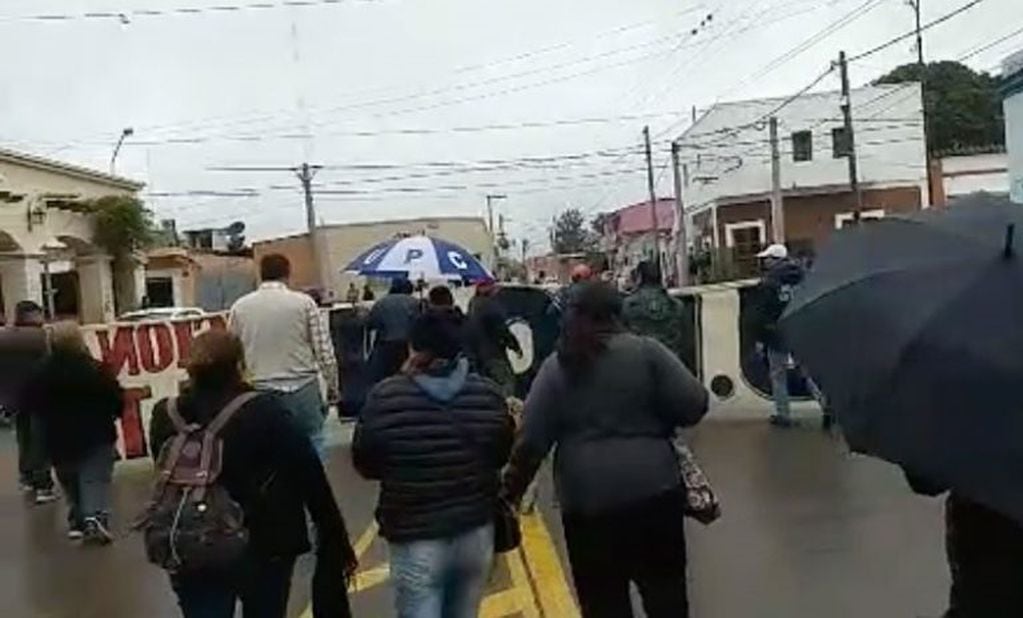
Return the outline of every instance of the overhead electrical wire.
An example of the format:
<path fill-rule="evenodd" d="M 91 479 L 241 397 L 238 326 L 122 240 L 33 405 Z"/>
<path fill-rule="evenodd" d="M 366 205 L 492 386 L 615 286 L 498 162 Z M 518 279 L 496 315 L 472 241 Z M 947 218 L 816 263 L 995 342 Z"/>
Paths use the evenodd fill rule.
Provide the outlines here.
<path fill-rule="evenodd" d="M 126 25 L 131 24 L 134 18 L 189 16 L 234 13 L 249 11 L 258 11 L 287 8 L 304 8 L 359 3 L 371 4 L 376 0 L 268 0 L 247 3 L 223 4 L 205 6 L 199 5 L 180 6 L 167 8 L 131 9 L 120 11 L 90 11 L 79 13 L 43 13 L 19 15 L 0 15 L 0 21 L 49 22 L 61 22 L 85 20 L 111 21 Z"/>
<path fill-rule="evenodd" d="M 914 29 L 867 50 L 852 56 L 848 58 L 848 62 L 854 62 L 873 55 L 901 42 L 916 36 L 918 31 Z M 970 2 L 948 13 L 921 26 L 918 32 L 924 32 L 936 26 L 946 22 L 983 2 L 985 0 L 971 0 Z"/>

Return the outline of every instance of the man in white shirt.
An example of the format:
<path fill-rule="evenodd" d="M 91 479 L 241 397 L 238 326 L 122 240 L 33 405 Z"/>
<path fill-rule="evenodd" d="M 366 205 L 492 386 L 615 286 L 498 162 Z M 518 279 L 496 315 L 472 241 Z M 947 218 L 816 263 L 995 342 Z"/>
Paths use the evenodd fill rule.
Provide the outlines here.
<path fill-rule="evenodd" d="M 339 394 L 339 375 L 334 349 L 326 322 L 314 300 L 307 295 L 289 289 L 290 263 L 285 256 L 274 254 L 263 257 L 260 264 L 261 284 L 259 288 L 238 300 L 231 309 L 228 328 L 241 339 L 245 349 L 246 362 L 253 385 L 258 389 L 277 392 L 301 429 L 307 435 L 322 458 L 325 453 L 323 429 L 326 407 L 321 394 L 319 379 L 321 374 L 326 383 L 328 401 L 337 402 Z"/>

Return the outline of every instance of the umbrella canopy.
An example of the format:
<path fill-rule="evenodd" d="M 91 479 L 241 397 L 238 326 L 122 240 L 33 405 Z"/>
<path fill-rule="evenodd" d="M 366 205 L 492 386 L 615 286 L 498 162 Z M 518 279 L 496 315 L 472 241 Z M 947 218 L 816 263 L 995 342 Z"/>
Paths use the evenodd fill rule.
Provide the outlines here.
<path fill-rule="evenodd" d="M 959 201 L 946 210 L 929 210 L 903 217 L 892 217 L 841 231 L 823 251 L 782 317 L 782 331 L 794 354 L 827 394 L 852 449 L 881 457 L 1023 521 L 1023 264 L 1015 249 L 1015 233 L 1023 233 L 1023 207 L 992 196 L 980 195 Z"/>
<path fill-rule="evenodd" d="M 491 273 L 471 252 L 451 242 L 426 236 L 412 236 L 390 240 L 376 245 L 359 256 L 348 265 L 345 270 L 369 277 L 401 278 L 431 280 L 437 279 L 460 280 L 471 282 L 492 279 Z"/>

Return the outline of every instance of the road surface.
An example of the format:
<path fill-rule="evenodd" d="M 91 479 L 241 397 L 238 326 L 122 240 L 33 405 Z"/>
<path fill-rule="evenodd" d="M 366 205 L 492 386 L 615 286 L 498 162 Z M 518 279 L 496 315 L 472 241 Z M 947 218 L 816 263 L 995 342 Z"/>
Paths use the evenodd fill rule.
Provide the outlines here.
<path fill-rule="evenodd" d="M 706 423 L 692 438 L 693 447 L 722 498 L 724 517 L 712 526 L 689 525 L 690 587 L 695 618 L 786 618 L 937 617 L 942 613 L 948 582 L 943 554 L 941 502 L 913 496 L 894 467 L 846 453 L 840 442 L 809 426 L 781 431 L 762 423 Z M 119 467 L 115 482 L 115 528 L 120 538 L 109 548 L 80 548 L 64 540 L 64 505 L 28 506 L 16 489 L 14 437 L 6 432 L 0 436 L 0 597 L 6 618 L 124 618 L 177 616 L 175 600 L 163 573 L 145 562 L 140 539 L 125 530 L 148 496 L 148 465 L 138 462 Z M 543 476 L 540 513 L 524 522 L 526 541 L 522 551 L 499 558 L 481 615 L 562 618 L 577 616 L 549 474 Z M 352 600 L 357 617 L 386 618 L 393 616 L 386 547 L 371 520 L 376 487 L 360 479 L 350 466 L 346 433 L 338 430 L 327 468 L 362 559 Z M 303 559 L 294 582 L 290 617 L 301 618 L 308 613 L 308 589 L 311 565 Z"/>

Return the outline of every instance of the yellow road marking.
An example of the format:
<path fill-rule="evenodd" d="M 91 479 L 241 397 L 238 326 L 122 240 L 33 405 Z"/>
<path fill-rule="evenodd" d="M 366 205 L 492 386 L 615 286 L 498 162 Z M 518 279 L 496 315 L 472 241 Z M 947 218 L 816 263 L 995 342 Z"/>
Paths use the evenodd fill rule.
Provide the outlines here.
<path fill-rule="evenodd" d="M 357 558 L 361 559 L 364 554 L 366 553 L 379 532 L 378 522 L 374 519 L 366 530 L 357 540 L 353 547 Z"/>
<path fill-rule="evenodd" d="M 524 618 L 580 618 L 580 613 L 568 584 L 552 539 L 539 512 L 523 516 L 521 521 L 523 537 L 522 547 L 497 558 L 506 561 L 513 587 L 489 595 L 485 598 L 480 611 L 480 618 L 496 618 L 520 613 Z M 361 592 L 385 582 L 389 577 L 389 565 L 385 563 L 357 574 L 348 592 Z M 378 527 L 374 521 L 359 538 L 353 547 L 360 558 L 366 553 L 378 535 Z M 300 618 L 313 618 L 311 605 L 301 614 Z"/>
<path fill-rule="evenodd" d="M 532 587 L 532 591 L 540 609 L 540 615 L 546 618 L 576 618 L 580 616 L 580 612 L 573 596 L 552 539 L 538 511 L 521 517 L 522 536 L 522 548 L 525 566 Z"/>

